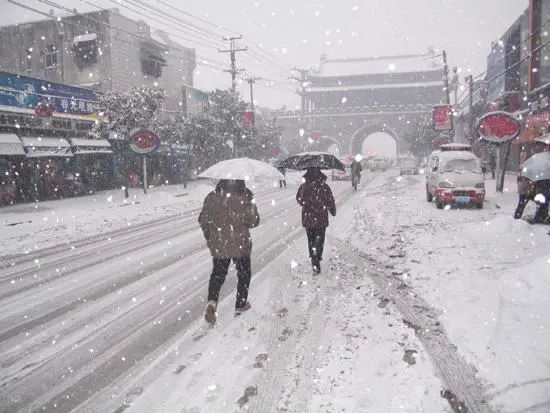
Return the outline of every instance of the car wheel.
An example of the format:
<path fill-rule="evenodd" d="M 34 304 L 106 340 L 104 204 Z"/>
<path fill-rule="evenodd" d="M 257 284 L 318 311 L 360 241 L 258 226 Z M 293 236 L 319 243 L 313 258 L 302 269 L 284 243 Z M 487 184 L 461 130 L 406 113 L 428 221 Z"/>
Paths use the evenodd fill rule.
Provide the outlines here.
<path fill-rule="evenodd" d="M 439 209 L 443 209 L 444 207 L 444 203 L 440 200 L 436 198 L 436 208 Z"/>
<path fill-rule="evenodd" d="M 476 204 L 476 208 L 479 209 L 483 209 L 483 202 Z"/>

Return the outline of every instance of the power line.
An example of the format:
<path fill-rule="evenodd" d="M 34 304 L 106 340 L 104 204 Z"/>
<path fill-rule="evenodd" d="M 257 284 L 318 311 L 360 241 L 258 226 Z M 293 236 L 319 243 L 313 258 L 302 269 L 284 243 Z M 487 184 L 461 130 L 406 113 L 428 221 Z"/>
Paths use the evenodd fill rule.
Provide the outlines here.
<path fill-rule="evenodd" d="M 253 50 L 250 52 L 255 53 L 253 57 L 257 59 L 253 64 L 261 68 L 260 62 L 266 65 L 263 69 L 269 74 L 271 70 L 277 73 L 286 73 L 288 70 L 281 65 L 273 62 L 265 58 Z M 175 18 L 158 9 L 152 8 L 155 15 L 163 18 L 167 18 L 172 21 L 176 20 L 180 23 L 180 19 Z M 165 22 L 151 17 L 127 6 L 121 5 L 125 8 L 144 17 L 149 18 L 157 22 L 165 24 Z M 186 38 L 172 34 L 174 37 L 206 46 L 210 48 L 216 48 L 211 45 L 209 45 Z M 86 0 L 80 0 L 83 2 L 100 9 L 102 8 Z M 148 11 L 133 3 L 130 3 L 139 9 L 144 11 L 144 13 L 148 13 Z M 185 33 L 201 39 L 201 40 L 210 41 L 199 36 L 185 32 Z M 138 2 L 141 4 L 146 4 L 141 0 L 123 0 L 127 2 L 134 1 Z M 119 3 L 114 0 L 109 0 L 117 5 Z M 170 27 L 180 32 L 181 29 Z M 42 0 L 45 1 L 49 1 L 51 4 L 51 0 Z M 208 32 L 212 35 L 215 35 L 211 32 Z M 74 11 L 70 10 L 69 11 L 74 13 Z"/>

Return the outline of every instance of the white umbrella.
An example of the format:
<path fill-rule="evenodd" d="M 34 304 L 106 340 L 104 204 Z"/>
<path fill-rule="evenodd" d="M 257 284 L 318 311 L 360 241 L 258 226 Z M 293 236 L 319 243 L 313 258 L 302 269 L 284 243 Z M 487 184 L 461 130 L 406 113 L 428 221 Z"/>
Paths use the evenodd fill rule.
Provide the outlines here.
<path fill-rule="evenodd" d="M 276 180 L 284 180 L 285 178 L 276 168 L 264 162 L 247 158 L 238 158 L 219 162 L 206 170 L 198 176 L 198 177 L 217 179 L 227 179 L 251 181 L 257 178 L 268 178 Z"/>
<path fill-rule="evenodd" d="M 534 182 L 542 180 L 550 180 L 550 152 L 543 152 L 535 154 L 524 162 L 521 168 L 521 176 L 529 179 Z"/>

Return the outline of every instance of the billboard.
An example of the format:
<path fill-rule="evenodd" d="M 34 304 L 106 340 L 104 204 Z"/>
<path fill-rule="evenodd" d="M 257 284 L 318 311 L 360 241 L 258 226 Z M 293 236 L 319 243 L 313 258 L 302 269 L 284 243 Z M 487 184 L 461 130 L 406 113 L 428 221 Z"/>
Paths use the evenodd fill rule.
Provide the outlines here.
<path fill-rule="evenodd" d="M 85 116 L 96 117 L 99 109 L 98 97 L 98 93 L 92 90 L 36 78 L 0 71 L 0 105 L 24 109 L 30 109 L 34 110 L 41 103 L 48 105 L 54 114 L 59 113 Z"/>
<path fill-rule="evenodd" d="M 439 105 L 433 107 L 433 124 L 434 130 L 440 131 L 447 130 L 452 130 L 452 124 L 453 110 L 451 105 Z"/>
<path fill-rule="evenodd" d="M 184 99 L 183 97 L 184 111 L 187 113 L 195 114 L 203 112 L 205 107 L 209 106 L 208 105 L 209 94 L 207 93 L 189 86 L 183 86 Z"/>

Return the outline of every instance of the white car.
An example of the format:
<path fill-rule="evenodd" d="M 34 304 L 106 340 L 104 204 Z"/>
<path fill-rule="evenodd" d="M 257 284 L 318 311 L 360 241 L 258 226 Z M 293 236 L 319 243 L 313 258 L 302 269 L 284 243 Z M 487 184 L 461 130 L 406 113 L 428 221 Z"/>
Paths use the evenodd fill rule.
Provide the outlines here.
<path fill-rule="evenodd" d="M 435 200 L 437 209 L 443 209 L 446 205 L 465 204 L 475 205 L 479 209 L 483 208 L 483 204 L 485 197 L 485 189 L 484 176 L 482 171 L 480 159 L 471 152 L 463 151 L 449 151 L 447 152 L 435 151 L 429 156 L 428 166 L 426 173 L 426 198 L 428 202 Z"/>
<path fill-rule="evenodd" d="M 380 171 L 384 171 L 388 168 L 388 164 L 387 163 L 384 159 L 380 158 L 374 158 L 369 161 L 369 170 L 370 168 L 372 172 L 380 170 Z"/>

